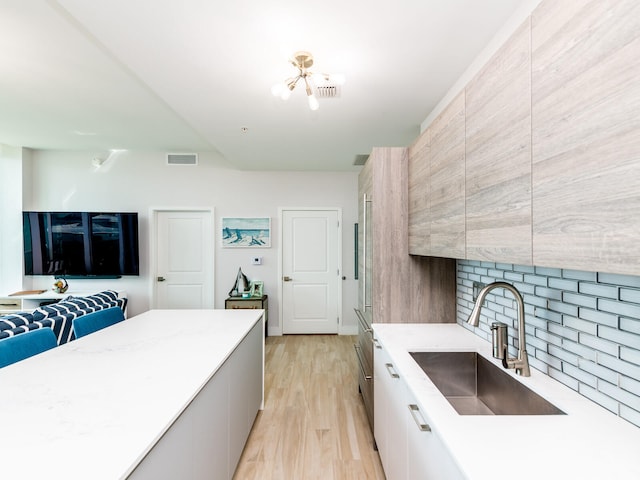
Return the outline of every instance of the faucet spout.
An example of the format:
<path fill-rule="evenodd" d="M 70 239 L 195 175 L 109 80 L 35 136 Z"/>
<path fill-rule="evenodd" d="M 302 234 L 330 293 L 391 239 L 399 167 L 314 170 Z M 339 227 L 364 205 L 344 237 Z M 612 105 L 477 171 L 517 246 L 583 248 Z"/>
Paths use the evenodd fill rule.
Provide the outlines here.
<path fill-rule="evenodd" d="M 525 326 L 524 303 L 522 296 L 515 286 L 505 282 L 495 282 L 485 286 L 479 293 L 473 309 L 467 321 L 467 323 L 473 326 L 478 326 L 481 312 L 484 301 L 488 293 L 496 288 L 504 288 L 512 293 L 517 303 L 518 339 L 518 353 L 516 358 L 509 358 L 506 354 L 502 364 L 507 368 L 515 369 L 518 374 L 526 377 L 530 376 L 530 369 L 526 350 L 525 335 Z"/>

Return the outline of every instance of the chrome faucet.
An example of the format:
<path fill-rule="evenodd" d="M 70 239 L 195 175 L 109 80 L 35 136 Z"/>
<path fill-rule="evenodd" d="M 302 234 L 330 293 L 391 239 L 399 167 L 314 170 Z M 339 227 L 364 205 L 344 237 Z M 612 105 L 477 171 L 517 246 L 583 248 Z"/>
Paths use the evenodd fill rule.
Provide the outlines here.
<path fill-rule="evenodd" d="M 480 314 L 486 295 L 492 290 L 496 288 L 503 288 L 511 292 L 514 296 L 518 306 L 518 351 L 517 358 L 509 358 L 506 350 L 507 348 L 506 343 L 498 345 L 494 342 L 501 337 L 498 335 L 492 335 L 494 343 L 493 347 L 494 353 L 494 357 L 502 359 L 503 368 L 510 368 L 515 369 L 518 374 L 526 377 L 530 376 L 530 369 L 526 350 L 525 335 L 525 326 L 524 303 L 522 296 L 515 286 L 505 282 L 495 282 L 485 286 L 479 293 L 473 309 L 466 323 L 477 327 L 479 323 Z M 506 333 L 506 325 L 500 323 L 500 327 L 504 327 Z"/>

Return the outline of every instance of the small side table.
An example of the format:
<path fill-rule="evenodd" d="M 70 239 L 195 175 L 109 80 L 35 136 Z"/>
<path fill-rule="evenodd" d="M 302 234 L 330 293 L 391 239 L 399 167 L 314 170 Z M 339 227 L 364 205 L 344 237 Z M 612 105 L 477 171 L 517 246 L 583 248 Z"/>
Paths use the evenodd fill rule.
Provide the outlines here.
<path fill-rule="evenodd" d="M 268 295 L 264 295 L 261 297 L 249 297 L 245 298 L 239 297 L 228 297 L 225 301 L 225 309 L 264 309 L 265 311 L 264 315 L 265 333 L 265 337 L 267 336 L 268 328 Z"/>

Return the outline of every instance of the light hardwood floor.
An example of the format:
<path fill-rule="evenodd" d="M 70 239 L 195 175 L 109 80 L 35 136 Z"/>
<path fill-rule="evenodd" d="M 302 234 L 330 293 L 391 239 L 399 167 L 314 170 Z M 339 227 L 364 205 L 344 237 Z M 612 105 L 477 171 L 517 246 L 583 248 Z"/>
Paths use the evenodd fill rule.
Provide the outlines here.
<path fill-rule="evenodd" d="M 356 359 L 353 346 L 356 337 L 329 335 L 293 335 L 267 338 L 265 350 L 265 408 L 258 415 L 233 479 L 304 480 L 385 479 L 377 451 L 373 450 L 373 438 L 368 425 L 363 403 L 358 391 Z"/>

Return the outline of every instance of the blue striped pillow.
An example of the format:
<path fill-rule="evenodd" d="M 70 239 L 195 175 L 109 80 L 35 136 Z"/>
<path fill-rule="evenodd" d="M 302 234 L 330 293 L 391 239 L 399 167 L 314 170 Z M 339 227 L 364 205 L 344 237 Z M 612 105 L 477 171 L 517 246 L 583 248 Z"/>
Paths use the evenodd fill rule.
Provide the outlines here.
<path fill-rule="evenodd" d="M 44 318 L 57 315 L 70 313 L 74 311 L 78 310 L 78 306 L 75 304 L 68 301 L 62 301 L 57 303 L 47 305 L 37 308 L 34 312 L 41 313 Z"/>
<path fill-rule="evenodd" d="M 11 314 L 0 317 L 0 330 L 10 329 L 26 325 L 34 321 L 34 317 L 31 313 L 25 312 L 17 312 Z"/>

